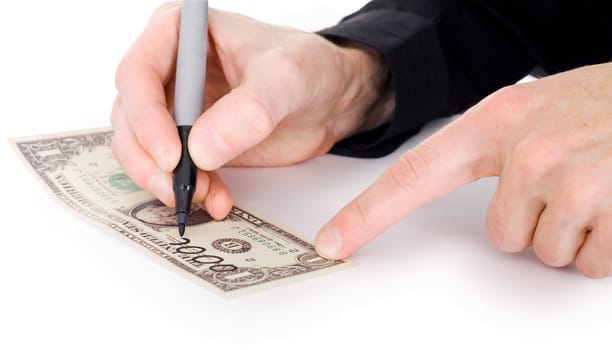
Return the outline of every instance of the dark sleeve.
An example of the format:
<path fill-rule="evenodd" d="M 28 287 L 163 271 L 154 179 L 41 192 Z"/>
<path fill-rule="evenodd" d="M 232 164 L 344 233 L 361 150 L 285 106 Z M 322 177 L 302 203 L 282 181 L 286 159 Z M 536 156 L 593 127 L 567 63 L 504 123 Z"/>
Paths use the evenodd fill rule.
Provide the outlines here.
<path fill-rule="evenodd" d="M 583 65 L 607 62 L 612 58 L 612 1 L 578 0 L 374 0 L 357 12 L 345 18 L 336 26 L 324 30 L 319 33 L 334 42 L 354 42 L 373 48 L 381 54 L 388 65 L 396 101 L 394 113 L 390 122 L 374 130 L 353 136 L 336 144 L 331 153 L 360 157 L 379 157 L 394 151 L 410 136 L 418 132 L 424 123 L 436 118 L 453 115 L 467 108 L 495 90 L 515 82 L 537 67 L 548 73 L 554 73 Z"/>

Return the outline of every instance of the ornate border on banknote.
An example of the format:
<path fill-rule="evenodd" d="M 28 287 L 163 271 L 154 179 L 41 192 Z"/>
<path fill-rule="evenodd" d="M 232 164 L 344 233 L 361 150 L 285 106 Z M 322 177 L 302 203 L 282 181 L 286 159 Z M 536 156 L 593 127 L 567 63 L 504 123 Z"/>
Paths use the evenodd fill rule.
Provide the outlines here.
<path fill-rule="evenodd" d="M 226 221 L 246 222 L 256 228 L 275 235 L 281 236 L 305 250 L 296 257 L 294 264 L 272 267 L 259 267 L 255 268 L 246 266 L 222 265 L 201 269 L 202 264 L 187 264 L 185 258 L 191 259 L 185 249 L 181 252 L 180 247 L 189 241 L 166 242 L 152 234 L 150 230 L 157 231 L 161 228 L 153 225 L 144 228 L 129 221 L 121 211 L 113 212 L 95 203 L 71 187 L 70 181 L 63 179 L 61 170 L 71 165 L 72 160 L 84 152 L 91 152 L 99 147 L 110 147 L 112 136 L 112 129 L 98 129 L 73 132 L 68 134 L 44 136 L 10 140 L 20 155 L 57 198 L 74 210 L 94 221 L 123 235 L 180 268 L 204 280 L 217 288 L 224 295 L 235 291 L 313 272 L 324 270 L 342 265 L 346 265 L 347 261 L 332 261 L 318 257 L 313 245 L 273 224 L 238 207 L 233 207 Z M 211 255 L 205 255 L 210 258 L 224 259 Z M 237 244 L 230 239 L 225 244 Z"/>

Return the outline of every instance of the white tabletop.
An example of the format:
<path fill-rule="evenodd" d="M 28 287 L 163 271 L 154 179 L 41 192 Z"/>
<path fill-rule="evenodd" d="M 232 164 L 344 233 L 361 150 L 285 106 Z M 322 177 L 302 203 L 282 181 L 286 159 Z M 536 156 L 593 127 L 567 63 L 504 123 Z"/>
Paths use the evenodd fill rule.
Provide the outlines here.
<path fill-rule="evenodd" d="M 540 264 L 532 251 L 511 255 L 499 252 L 487 239 L 484 223 L 487 206 L 497 183 L 495 179 L 483 180 L 463 188 L 415 212 L 355 255 L 352 268 L 230 300 L 222 299 L 194 280 L 125 238 L 90 224 L 58 204 L 27 171 L 6 142 L 1 143 L 4 225 L 0 255 L 0 349 L 31 348 L 178 348 L 193 344 L 199 348 L 342 348 L 383 344 L 395 348 L 457 347 L 462 344 L 478 348 L 609 348 L 612 343 L 612 280 L 587 280 L 574 268 L 552 269 Z M 158 1 L 11 1 L 0 4 L 0 110 L 2 114 L 1 138 L 106 126 L 114 94 L 114 68 L 131 42 L 142 29 Z M 401 154 L 401 150 L 378 161 L 326 156 L 292 167 L 268 169 L 223 169 L 222 175 L 239 203 L 312 240 L 321 225 L 369 184 Z M 329 25 L 364 4 L 363 0 L 345 1 L 313 0 L 301 4 L 292 1 L 210 0 L 212 6 L 230 9 L 264 20 L 314 30 Z M 404 151 L 444 123 L 439 121 L 403 146 Z"/>

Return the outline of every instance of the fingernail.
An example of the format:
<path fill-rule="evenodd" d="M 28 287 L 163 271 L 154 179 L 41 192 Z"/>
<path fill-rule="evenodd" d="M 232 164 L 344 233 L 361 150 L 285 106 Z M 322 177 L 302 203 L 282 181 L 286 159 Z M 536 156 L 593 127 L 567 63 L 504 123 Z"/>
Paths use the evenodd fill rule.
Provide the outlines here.
<path fill-rule="evenodd" d="M 149 180 L 148 187 L 149 191 L 159 199 L 166 204 L 171 204 L 173 196 L 172 189 L 172 180 L 169 174 L 163 173 L 159 173 L 152 176 Z"/>
<path fill-rule="evenodd" d="M 343 247 L 343 243 L 342 238 L 338 230 L 334 227 L 329 227 L 320 232 L 316 240 L 316 249 L 319 255 L 326 258 L 331 259 L 336 259 L 340 253 Z"/>
<path fill-rule="evenodd" d="M 228 160 L 230 160 L 231 154 L 230 148 L 217 132 L 210 128 L 204 127 L 196 131 L 194 136 L 197 141 L 197 146 L 193 145 L 195 141 L 190 141 L 190 146 L 189 150 L 192 157 L 197 166 L 201 169 L 208 170 L 215 170 Z"/>
<path fill-rule="evenodd" d="M 171 165 L 169 164 L 170 160 L 169 153 L 167 149 L 160 144 L 154 143 L 150 148 L 151 155 L 161 170 L 170 171 L 174 169 L 168 169 Z"/>

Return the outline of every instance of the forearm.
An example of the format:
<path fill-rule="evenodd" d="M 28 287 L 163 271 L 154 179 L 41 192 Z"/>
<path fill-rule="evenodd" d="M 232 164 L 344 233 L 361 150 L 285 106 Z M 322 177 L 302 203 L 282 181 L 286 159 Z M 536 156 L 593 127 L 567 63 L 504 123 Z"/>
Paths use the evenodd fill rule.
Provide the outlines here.
<path fill-rule="evenodd" d="M 389 69 L 391 93 L 380 95 L 394 97 L 391 115 L 383 115 L 377 120 L 384 120 L 385 124 L 369 132 L 356 135 L 336 145 L 333 152 L 352 156 L 373 157 L 384 155 L 392 151 L 429 120 L 458 113 L 494 91 L 521 78 L 537 65 L 543 65 L 549 72 L 556 69 L 550 62 L 558 53 L 543 43 L 538 35 L 552 35 L 548 29 L 542 33 L 530 33 L 529 11 L 525 7 L 539 7 L 526 1 L 512 2 L 514 10 L 491 6 L 497 1 L 457 0 L 432 1 L 428 0 L 400 0 L 394 1 L 373 1 L 361 10 L 349 16 L 336 26 L 319 32 L 324 36 L 337 43 L 353 42 L 378 51 Z M 585 53 L 567 48 L 562 59 L 575 65 L 600 62 L 609 50 L 609 43 L 599 42 L 600 48 Z M 546 11 L 551 13 L 548 19 L 558 27 L 564 26 L 564 10 L 553 13 L 555 2 L 546 2 L 547 9 L 537 9 L 536 14 Z M 597 38 L 600 42 L 606 33 L 603 29 Z M 583 15 L 579 21 L 587 21 L 589 15 Z M 519 9 L 523 10 L 527 17 L 520 17 Z M 598 26 L 593 23 L 590 28 Z"/>

